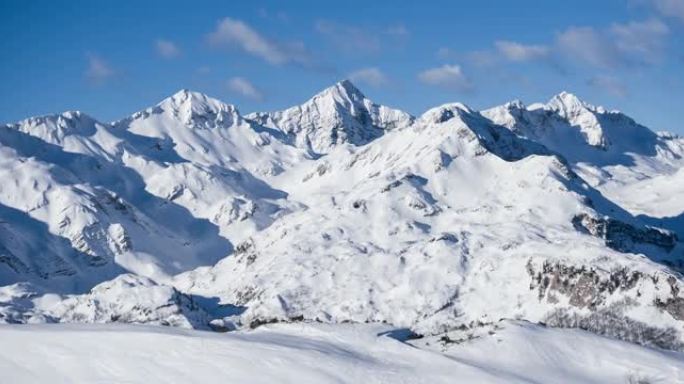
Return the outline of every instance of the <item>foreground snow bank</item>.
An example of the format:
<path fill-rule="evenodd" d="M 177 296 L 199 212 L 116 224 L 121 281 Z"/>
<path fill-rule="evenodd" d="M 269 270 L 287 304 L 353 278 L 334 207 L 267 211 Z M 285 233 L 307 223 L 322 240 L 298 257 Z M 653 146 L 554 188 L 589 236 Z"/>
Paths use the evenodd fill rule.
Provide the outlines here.
<path fill-rule="evenodd" d="M 358 325 L 283 324 L 263 326 L 253 331 L 222 334 L 167 328 L 125 325 L 0 325 L 0 339 L 4 342 L 0 354 L 0 370 L 3 382 L 20 383 L 48 382 L 53 383 L 214 383 L 237 382 L 262 383 L 285 382 L 308 383 L 346 382 L 438 383 L 442 382 L 503 383 L 559 382 L 568 383 L 623 383 L 641 380 L 673 383 L 684 379 L 684 354 L 658 351 L 573 330 L 550 329 L 523 323 L 505 323 L 502 328 L 465 343 L 446 343 L 438 338 L 417 340 L 410 345 L 382 335 L 401 335 L 384 326 Z"/>

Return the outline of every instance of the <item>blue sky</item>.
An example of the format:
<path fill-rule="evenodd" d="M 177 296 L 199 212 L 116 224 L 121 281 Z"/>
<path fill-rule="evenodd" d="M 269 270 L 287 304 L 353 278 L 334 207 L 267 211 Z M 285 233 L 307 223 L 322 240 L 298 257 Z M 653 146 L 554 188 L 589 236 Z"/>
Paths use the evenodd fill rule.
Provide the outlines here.
<path fill-rule="evenodd" d="M 0 27 L 2 55 L 0 62 L 0 121 L 11 122 L 30 116 L 79 109 L 105 122 L 120 118 L 154 104 L 183 87 L 202 92 L 238 106 L 242 112 L 277 110 L 297 104 L 340 79 L 351 78 L 372 100 L 419 114 L 431 106 L 459 100 L 478 110 L 517 98 L 529 103 L 546 100 L 563 89 L 574 93 L 588 102 L 622 110 L 650 128 L 684 133 L 684 65 L 684 0 L 518 1 L 426 1 L 415 2 L 351 1 L 336 2 L 318 1 L 25 1 L 5 0 L 0 3 Z"/>

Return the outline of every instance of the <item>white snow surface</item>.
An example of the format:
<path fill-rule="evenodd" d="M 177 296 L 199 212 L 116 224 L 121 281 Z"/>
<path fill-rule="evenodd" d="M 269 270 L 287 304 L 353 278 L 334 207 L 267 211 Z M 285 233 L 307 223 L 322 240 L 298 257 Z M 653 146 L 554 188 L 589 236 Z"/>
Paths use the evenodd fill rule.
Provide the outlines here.
<path fill-rule="evenodd" d="M 684 267 L 684 206 L 677 196 L 684 192 L 684 140 L 676 135 L 654 132 L 621 113 L 593 106 L 564 91 L 545 103 L 527 107 L 519 101 L 479 112 L 457 102 L 438 106 L 417 117 L 370 101 L 348 81 L 339 82 L 303 104 L 282 111 L 241 115 L 236 107 L 186 89 L 147 109 L 113 123 L 103 123 L 79 111 L 32 118 L 0 128 L 0 323 L 133 323 L 221 329 L 249 328 L 266 322 L 387 323 L 431 337 L 463 329 L 470 336 L 509 318 L 579 328 L 655 347 L 681 349 L 684 342 L 684 299 L 681 272 Z"/>
<path fill-rule="evenodd" d="M 0 351 L 0 368 L 4 382 L 17 384 L 28 383 L 223 383 L 227 382 L 246 383 L 486 383 L 678 383 L 684 381 L 684 360 L 681 353 L 654 350 L 596 336 L 582 331 L 550 329 L 523 323 L 506 323 L 503 328 L 492 334 L 460 344 L 443 346 L 438 340 L 420 340 L 404 343 L 384 335 L 392 328 L 375 325 L 330 325 L 298 324 L 265 326 L 253 331 L 222 334 L 174 329 L 124 325 L 90 326 L 58 325 L 0 326 L 3 347 Z"/>

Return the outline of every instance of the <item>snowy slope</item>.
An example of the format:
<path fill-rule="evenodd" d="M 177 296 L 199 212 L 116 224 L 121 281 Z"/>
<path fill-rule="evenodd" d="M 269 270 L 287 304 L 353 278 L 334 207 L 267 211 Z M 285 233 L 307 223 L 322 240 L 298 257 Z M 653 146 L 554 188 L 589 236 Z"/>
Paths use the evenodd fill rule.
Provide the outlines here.
<path fill-rule="evenodd" d="M 273 183 L 283 189 L 293 179 L 302 181 L 286 191 L 309 208 L 289 215 L 239 246 L 238 252 L 209 269 L 204 268 L 175 277 L 177 286 L 194 294 L 220 297 L 224 302 L 247 307 L 245 312 L 227 321 L 245 325 L 268 320 L 310 319 L 328 322 L 386 322 L 430 334 L 511 317 L 543 322 L 557 311 L 567 309 L 584 317 L 602 309 L 609 316 L 622 317 L 624 313 L 641 322 L 683 331 L 681 322 L 655 304 L 674 300 L 667 278 L 673 276 L 675 289 L 680 284 L 669 269 L 656 261 L 678 257 L 682 250 L 672 233 L 665 243 L 658 242 L 660 232 L 649 232 L 639 220 L 604 198 L 570 170 L 561 158 L 551 155 L 545 147 L 516 136 L 462 105 L 446 105 L 426 112 L 411 128 L 392 132 L 363 147 L 341 147 L 313 164 L 304 163 Z M 626 236 L 607 248 L 608 241 L 590 236 L 595 221 L 606 216 L 612 217 Z M 564 282 L 560 287 L 546 281 L 553 278 Z"/>
<path fill-rule="evenodd" d="M 185 208 L 146 191 L 146 181 L 134 170 L 117 159 L 110 160 L 108 154 L 115 155 L 118 149 L 122 157 L 126 157 L 128 142 L 109 134 L 110 128 L 97 124 L 93 126 L 96 133 L 84 136 L 65 137 L 63 146 L 41 139 L 42 129 L 31 130 L 32 134 L 21 132 L 32 123 L 28 121 L 20 125 L 0 128 L 0 149 L 5 154 L 1 171 L 5 182 L 0 193 L 0 204 L 9 214 L 4 230 L 3 247 L 29 267 L 8 273 L 5 267 L 2 272 L 10 282 L 24 281 L 26 274 L 41 277 L 77 275 L 70 283 L 77 283 L 83 275 L 88 284 L 73 284 L 72 290 L 79 290 L 98 281 L 91 281 L 100 275 L 111 276 L 114 271 L 121 274 L 121 267 L 146 275 L 161 277 L 217 260 L 232 249 L 229 241 L 216 235 L 219 231 L 205 220 L 194 216 Z M 26 251 L 44 246 L 35 237 L 46 239 L 47 249 L 34 253 Z M 29 231 L 18 231 L 28 226 L 35 228 Z M 65 120 L 69 124 L 77 125 L 79 121 Z M 38 262 L 41 258 L 47 259 L 48 263 Z"/>
<path fill-rule="evenodd" d="M 0 217 L 0 322 L 126 322 L 226 329 L 254 326 L 270 321 L 385 322 L 429 336 L 464 330 L 471 336 L 506 319 L 521 319 L 564 327 L 577 327 L 651 346 L 680 350 L 684 341 L 684 297 L 681 293 L 683 258 L 681 207 L 674 195 L 680 190 L 684 141 L 676 136 L 654 133 L 623 114 L 592 106 L 565 92 L 546 103 L 525 107 L 519 101 L 481 112 L 455 102 L 433 108 L 418 117 L 372 102 L 346 80 L 326 89 L 303 104 L 283 111 L 242 116 L 235 106 L 184 89 L 155 105 L 114 123 L 102 123 L 78 111 L 31 119 L 0 128 Z"/>
<path fill-rule="evenodd" d="M 201 265 L 213 264 L 232 250 L 231 241 L 241 241 L 240 234 L 257 230 L 269 225 L 276 217 L 290 209 L 293 204 L 285 200 L 286 193 L 271 188 L 251 172 L 272 173 L 291 162 L 304 158 L 303 152 L 274 140 L 241 118 L 233 107 L 195 93 L 182 91 L 158 105 L 112 125 L 100 123 L 81 113 L 71 111 L 61 115 L 29 119 L 17 124 L 3 127 L 0 136 L 4 157 L 3 176 L 8 182 L 1 190 L 0 202 L 8 211 L 17 210 L 46 225 L 49 233 L 59 236 L 50 242 L 61 244 L 60 238 L 67 238 L 72 249 L 51 251 L 50 263 L 37 263 L 35 268 L 28 267 L 29 261 L 13 261 L 9 267 L 43 277 L 53 274 L 77 275 L 84 267 L 104 265 L 108 267 L 114 263 L 134 272 L 159 279 Z M 12 252 L 13 247 L 23 249 L 35 247 L 36 241 L 24 246 L 15 231 L 3 244 L 8 244 L 8 259 L 19 260 L 26 251 Z M 37 252 L 39 257 L 48 257 L 47 252 Z M 19 218 L 24 226 L 29 220 Z M 87 263 L 78 260 L 89 256 Z"/>
<path fill-rule="evenodd" d="M 383 335 L 392 329 L 386 326 L 337 325 L 333 326 L 309 325 L 265 326 L 255 331 L 223 334 L 132 326 L 1 326 L 0 333 L 5 348 L 0 349 L 0 366 L 4 380 L 15 384 L 40 382 L 61 383 L 98 383 L 102 382 L 133 383 L 223 383 L 227 382 L 250 383 L 451 383 L 635 383 L 639 382 L 674 383 L 684 381 L 684 365 L 681 353 L 668 353 L 599 337 L 580 331 L 554 330 L 523 324 L 510 323 L 496 333 L 462 344 L 449 344 L 444 354 L 439 340 L 417 340 L 419 349 Z"/>
<path fill-rule="evenodd" d="M 580 100 L 574 95 L 564 92 L 554 96 L 547 104 L 535 104 L 528 107 L 517 101 L 483 111 L 483 115 L 497 124 L 507 127 L 517 134 L 537 141 L 568 159 L 573 165 L 574 170 L 593 186 L 597 188 L 608 197 L 634 214 L 650 216 L 654 218 L 675 218 L 684 212 L 684 206 L 675 197 L 681 190 L 680 171 L 684 165 L 684 138 L 667 133 L 656 133 L 639 124 L 623 113 L 591 105 Z M 677 231 L 684 231 L 681 220 L 664 220 L 659 224 Z"/>

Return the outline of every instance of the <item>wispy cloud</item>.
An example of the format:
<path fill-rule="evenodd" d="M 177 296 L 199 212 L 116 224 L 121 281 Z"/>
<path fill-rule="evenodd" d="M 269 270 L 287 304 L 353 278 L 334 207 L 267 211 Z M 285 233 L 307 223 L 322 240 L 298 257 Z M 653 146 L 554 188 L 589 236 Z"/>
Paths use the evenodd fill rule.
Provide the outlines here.
<path fill-rule="evenodd" d="M 518 62 L 522 62 L 540 59 L 541 58 L 545 58 L 549 53 L 549 48 L 542 45 L 527 45 L 512 41 L 501 40 L 494 43 L 498 53 L 508 60 Z"/>
<path fill-rule="evenodd" d="M 380 69 L 373 67 L 368 67 L 357 70 L 349 74 L 348 78 L 354 82 L 360 83 L 364 83 L 376 87 L 380 87 L 388 84 L 389 82 L 387 77 Z"/>
<path fill-rule="evenodd" d="M 158 39 L 155 43 L 155 49 L 158 55 L 164 58 L 169 59 L 174 58 L 180 55 L 180 50 L 176 44 L 171 41 L 162 39 Z"/>
<path fill-rule="evenodd" d="M 87 54 L 88 65 L 85 72 L 85 76 L 88 80 L 90 82 L 95 85 L 100 85 L 104 83 L 108 80 L 115 75 L 115 72 L 109 64 L 105 60 L 98 56 L 94 54 Z"/>
<path fill-rule="evenodd" d="M 250 99 L 259 101 L 263 99 L 263 95 L 251 82 L 246 79 L 242 77 L 233 77 L 227 81 L 227 86 L 230 91 L 239 95 Z"/>
<path fill-rule="evenodd" d="M 651 0 L 654 7 L 660 13 L 664 16 L 676 18 L 683 22 L 684 22 L 684 1 L 680 0 Z"/>
<path fill-rule="evenodd" d="M 618 79 L 612 76 L 601 75 L 590 78 L 586 83 L 591 86 L 614 96 L 621 97 L 625 97 L 629 94 L 624 84 Z"/>
<path fill-rule="evenodd" d="M 659 20 L 653 19 L 644 21 L 635 21 L 623 24 L 615 23 L 608 29 L 600 30 L 590 27 L 572 27 L 559 34 L 556 39 L 556 43 L 559 53 L 580 62 L 602 68 L 612 68 L 637 65 L 652 64 L 659 62 L 664 54 L 665 38 L 669 33 L 669 28 Z"/>
<path fill-rule="evenodd" d="M 617 64 L 617 55 L 614 47 L 592 27 L 571 27 L 562 32 L 557 36 L 556 43 L 561 53 L 577 61 L 587 63 L 594 66 L 601 67 L 611 67 Z"/>
<path fill-rule="evenodd" d="M 610 29 L 610 33 L 614 38 L 617 49 L 623 54 L 635 57 L 640 57 L 643 61 L 652 62 L 660 60 L 665 47 L 664 37 L 669 34 L 669 29 L 662 21 L 655 19 L 652 19 L 640 22 L 631 22 L 624 24 L 613 24 Z"/>
<path fill-rule="evenodd" d="M 472 89 L 472 86 L 469 80 L 465 75 L 459 65 L 442 65 L 444 66 L 428 69 L 419 73 L 418 77 L 420 81 L 429 85 L 460 90 L 464 91 Z"/>
<path fill-rule="evenodd" d="M 464 53 L 460 57 L 477 66 L 496 66 L 506 62 L 544 62 L 559 70 L 563 67 L 558 63 L 569 62 L 594 68 L 607 69 L 657 64 L 662 60 L 666 50 L 666 38 L 670 31 L 667 25 L 656 18 L 642 21 L 633 21 L 625 23 L 615 23 L 605 28 L 578 26 L 569 27 L 559 33 L 547 44 L 528 44 L 510 40 L 501 40 L 494 42 L 494 48 Z M 442 59 L 459 57 L 452 49 L 441 47 L 437 54 Z"/>
<path fill-rule="evenodd" d="M 286 44 L 272 40 L 264 36 L 247 24 L 242 21 L 229 18 L 224 18 L 217 26 L 215 30 L 208 35 L 208 40 L 212 45 L 219 46 L 233 46 L 238 48 L 253 56 L 260 58 L 271 64 L 280 65 L 290 63 L 294 63 L 305 64 L 309 62 L 309 57 L 302 42 L 295 42 Z"/>

